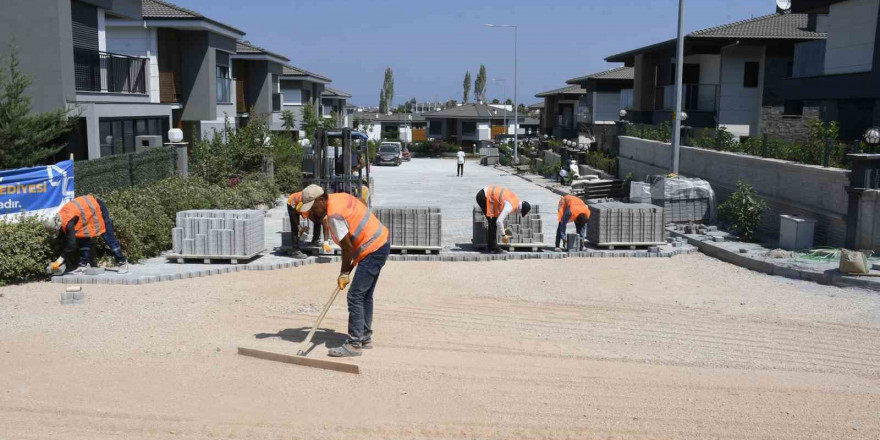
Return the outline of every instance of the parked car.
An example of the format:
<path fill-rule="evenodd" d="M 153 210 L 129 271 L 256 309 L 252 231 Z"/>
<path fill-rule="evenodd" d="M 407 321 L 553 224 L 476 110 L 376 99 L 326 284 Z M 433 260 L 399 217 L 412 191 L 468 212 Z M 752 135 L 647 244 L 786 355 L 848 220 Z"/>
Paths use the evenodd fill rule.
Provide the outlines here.
<path fill-rule="evenodd" d="M 398 166 L 402 163 L 402 145 L 398 142 L 383 142 L 378 149 L 375 160 L 375 165 L 382 165 L 386 164 Z"/>
<path fill-rule="evenodd" d="M 412 157 L 410 150 L 408 148 L 404 147 L 402 151 L 402 160 L 405 161 L 411 161 Z"/>

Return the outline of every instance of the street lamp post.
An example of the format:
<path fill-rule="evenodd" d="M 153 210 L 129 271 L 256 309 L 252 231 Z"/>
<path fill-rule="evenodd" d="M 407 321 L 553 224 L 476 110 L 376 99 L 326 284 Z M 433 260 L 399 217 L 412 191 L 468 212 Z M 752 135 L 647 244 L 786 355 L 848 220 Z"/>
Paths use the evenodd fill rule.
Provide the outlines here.
<path fill-rule="evenodd" d="M 513 28 L 514 32 L 514 119 L 514 145 L 513 160 L 515 164 L 518 164 L 518 102 L 517 89 L 518 83 L 517 79 L 518 67 L 518 53 L 517 48 L 518 42 L 517 29 L 518 31 L 517 25 L 504 25 L 486 24 L 487 27 L 504 28 Z"/>
<path fill-rule="evenodd" d="M 684 10 L 684 0 L 679 0 L 678 30 L 676 60 L 675 102 L 675 106 L 673 114 L 673 144 L 672 173 L 678 174 L 679 170 L 679 166 L 681 135 L 681 129 L 682 95 L 684 44 L 683 24 Z"/>

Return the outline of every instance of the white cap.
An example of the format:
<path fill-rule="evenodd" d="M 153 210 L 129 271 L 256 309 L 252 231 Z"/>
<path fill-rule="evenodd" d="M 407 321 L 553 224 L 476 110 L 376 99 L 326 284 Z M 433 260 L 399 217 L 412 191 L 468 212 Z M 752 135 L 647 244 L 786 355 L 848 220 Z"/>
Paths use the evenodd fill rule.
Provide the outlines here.
<path fill-rule="evenodd" d="M 313 184 L 305 188 L 302 192 L 302 203 L 299 208 L 299 212 L 304 213 L 310 211 L 313 205 L 315 200 L 320 197 L 324 194 L 323 188 L 317 185 Z"/>

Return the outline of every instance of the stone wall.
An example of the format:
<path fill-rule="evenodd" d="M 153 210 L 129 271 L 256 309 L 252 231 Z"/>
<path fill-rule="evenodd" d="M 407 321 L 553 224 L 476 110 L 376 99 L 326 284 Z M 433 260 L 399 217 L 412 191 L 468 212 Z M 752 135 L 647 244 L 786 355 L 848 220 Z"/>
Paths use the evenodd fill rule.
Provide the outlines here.
<path fill-rule="evenodd" d="M 804 105 L 802 116 L 783 116 L 784 106 L 780 105 L 778 106 L 764 106 L 763 109 L 761 119 L 762 132 L 772 137 L 783 139 L 787 141 L 807 141 L 809 136 L 809 130 L 806 122 L 812 118 L 820 118 L 821 107 Z"/>
<path fill-rule="evenodd" d="M 815 243 L 819 245 L 843 246 L 846 238 L 846 218 L 848 198 L 845 188 L 849 183 L 849 170 L 797 164 L 775 159 L 768 159 L 732 153 L 681 146 L 680 157 L 680 175 L 708 180 L 715 191 L 719 203 L 723 202 L 733 192 L 738 181 L 750 183 L 769 206 L 764 214 L 760 232 L 765 238 L 776 239 L 779 231 L 779 214 L 793 214 L 817 219 Z M 668 173 L 672 161 L 670 144 L 630 137 L 621 137 L 618 172 L 620 177 L 632 172 L 637 181 L 645 179 L 648 175 Z"/>

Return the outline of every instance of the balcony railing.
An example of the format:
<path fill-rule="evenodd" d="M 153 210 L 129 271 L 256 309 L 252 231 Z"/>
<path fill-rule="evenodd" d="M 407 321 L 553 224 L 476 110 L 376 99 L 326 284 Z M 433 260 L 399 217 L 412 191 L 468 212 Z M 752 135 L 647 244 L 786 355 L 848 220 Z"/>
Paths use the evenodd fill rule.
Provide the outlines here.
<path fill-rule="evenodd" d="M 713 112 L 717 111 L 719 86 L 712 84 L 683 84 L 683 94 L 682 107 L 684 111 L 696 111 Z M 656 88 L 656 99 L 655 110 L 672 111 L 675 104 L 675 85 L 667 85 Z"/>
<path fill-rule="evenodd" d="M 146 94 L 146 71 L 147 59 L 80 48 L 74 48 L 75 84 L 77 91 Z"/>
<path fill-rule="evenodd" d="M 232 104 L 232 88 L 233 78 L 226 78 L 218 77 L 216 83 L 216 95 L 217 93 L 216 100 L 218 104 Z"/>
<path fill-rule="evenodd" d="M 282 108 L 282 94 L 280 93 L 273 93 L 272 96 L 272 111 L 275 112 L 280 112 Z"/>

